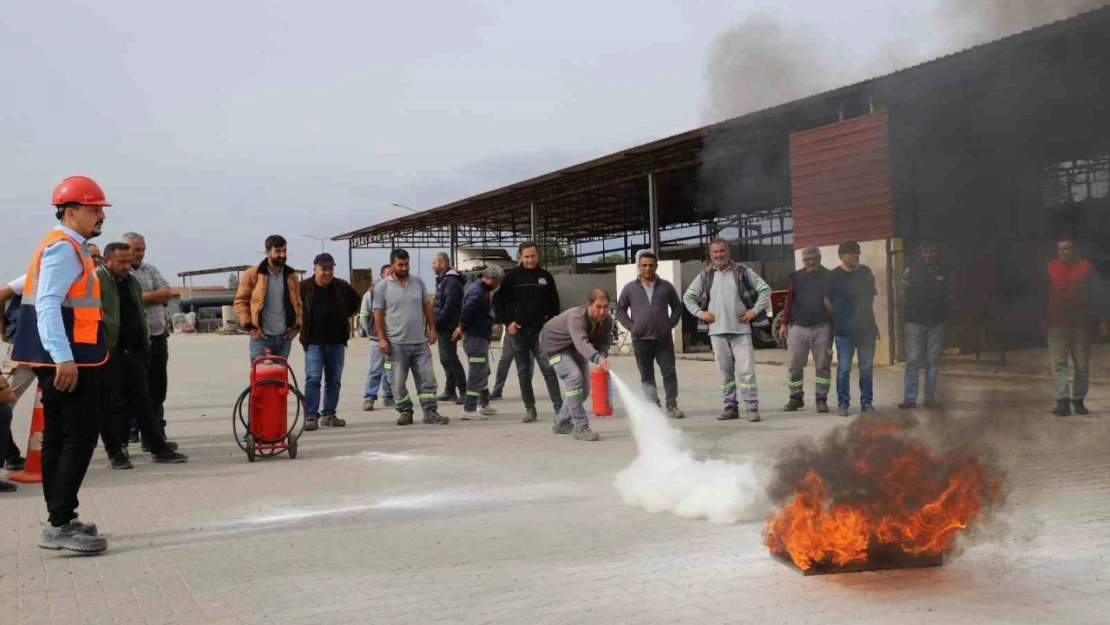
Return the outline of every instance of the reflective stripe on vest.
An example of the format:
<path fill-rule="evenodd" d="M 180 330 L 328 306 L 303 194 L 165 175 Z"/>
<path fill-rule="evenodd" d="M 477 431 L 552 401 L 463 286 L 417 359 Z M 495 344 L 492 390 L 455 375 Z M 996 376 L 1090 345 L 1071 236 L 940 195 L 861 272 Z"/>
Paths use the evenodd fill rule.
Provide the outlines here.
<path fill-rule="evenodd" d="M 100 287 L 95 271 L 95 266 L 85 248 L 76 240 L 61 230 L 52 230 L 38 246 L 28 269 L 21 310 L 20 331 L 17 335 L 11 361 L 28 366 L 50 366 L 55 364 L 43 346 L 37 330 L 37 291 L 41 274 L 42 253 L 54 244 L 70 244 L 78 254 L 83 268 L 82 273 L 70 286 L 61 304 L 63 321 L 76 363 L 80 366 L 98 366 L 107 361 L 107 346 L 101 321 L 103 317 Z"/>

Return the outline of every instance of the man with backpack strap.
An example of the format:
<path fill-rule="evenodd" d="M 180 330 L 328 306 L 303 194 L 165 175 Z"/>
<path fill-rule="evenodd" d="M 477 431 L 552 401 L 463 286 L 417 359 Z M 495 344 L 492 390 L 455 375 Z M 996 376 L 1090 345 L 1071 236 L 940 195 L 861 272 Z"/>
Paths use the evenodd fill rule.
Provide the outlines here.
<path fill-rule="evenodd" d="M 752 324 L 770 324 L 765 314 L 772 289 L 751 269 L 731 260 L 728 243 L 722 239 L 714 239 L 709 246 L 711 264 L 696 277 L 684 294 L 683 300 L 688 310 L 701 321 L 709 324 L 709 332 L 722 383 L 724 409 L 718 420 L 740 419 L 736 392 L 738 381 L 748 420 L 754 422 L 760 421 L 754 354 L 751 333 Z"/>

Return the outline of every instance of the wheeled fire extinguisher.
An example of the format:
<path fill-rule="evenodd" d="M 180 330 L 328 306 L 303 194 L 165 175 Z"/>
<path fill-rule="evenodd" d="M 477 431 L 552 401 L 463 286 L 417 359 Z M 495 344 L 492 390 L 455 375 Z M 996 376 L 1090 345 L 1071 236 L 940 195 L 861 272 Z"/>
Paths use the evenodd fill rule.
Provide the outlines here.
<path fill-rule="evenodd" d="M 233 411 L 233 431 L 237 444 L 246 454 L 249 461 L 254 462 L 257 457 L 272 457 L 286 452 L 292 460 L 297 457 L 298 441 L 305 424 L 301 416 L 305 399 L 298 387 L 296 377 L 285 358 L 265 354 L 252 361 L 250 372 L 250 384 L 238 398 Z M 296 405 L 293 423 L 289 423 L 288 414 L 290 397 Z M 245 431 L 241 434 L 239 428 L 240 424 Z M 245 415 L 243 409 L 245 404 L 247 409 Z"/>
<path fill-rule="evenodd" d="M 606 417 L 613 415 L 613 410 L 611 398 L 612 385 L 609 372 L 598 367 L 594 367 L 591 372 L 591 389 L 593 413 L 598 417 Z"/>

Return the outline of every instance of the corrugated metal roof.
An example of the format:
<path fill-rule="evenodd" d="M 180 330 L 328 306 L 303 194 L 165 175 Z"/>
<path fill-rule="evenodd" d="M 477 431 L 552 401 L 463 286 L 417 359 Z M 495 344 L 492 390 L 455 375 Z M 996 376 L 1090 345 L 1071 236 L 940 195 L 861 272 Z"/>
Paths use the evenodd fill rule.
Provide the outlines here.
<path fill-rule="evenodd" d="M 794 243 L 796 248 L 812 245 L 829 245 L 851 239 L 861 241 L 884 239 L 893 236 L 891 181 L 889 168 L 888 119 L 886 111 L 807 131 L 793 134 L 790 138 L 791 174 L 794 226 Z"/>

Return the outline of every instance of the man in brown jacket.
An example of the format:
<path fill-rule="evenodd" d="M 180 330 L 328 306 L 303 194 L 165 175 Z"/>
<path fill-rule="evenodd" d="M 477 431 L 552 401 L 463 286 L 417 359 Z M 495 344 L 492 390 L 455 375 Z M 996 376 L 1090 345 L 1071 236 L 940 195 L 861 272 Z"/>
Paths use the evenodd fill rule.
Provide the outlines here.
<path fill-rule="evenodd" d="M 252 361 L 267 350 L 273 355 L 288 359 L 293 340 L 301 330 L 302 318 L 302 305 L 299 290 L 299 281 L 294 270 L 287 266 L 287 243 L 284 237 L 272 234 L 265 240 L 266 260 L 245 272 L 240 282 L 234 304 L 241 326 L 250 332 L 250 357 Z"/>

